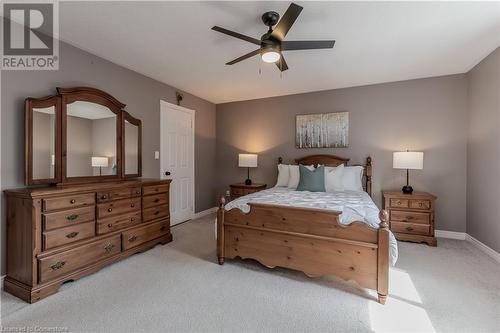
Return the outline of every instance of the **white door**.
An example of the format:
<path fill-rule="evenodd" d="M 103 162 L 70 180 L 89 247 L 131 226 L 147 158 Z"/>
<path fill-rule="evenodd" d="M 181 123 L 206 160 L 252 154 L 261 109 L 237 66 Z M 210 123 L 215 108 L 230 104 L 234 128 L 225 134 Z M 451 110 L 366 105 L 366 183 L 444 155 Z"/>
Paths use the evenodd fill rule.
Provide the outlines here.
<path fill-rule="evenodd" d="M 195 111 L 162 101 L 160 101 L 160 114 L 161 128 L 160 137 L 161 141 L 160 146 L 161 178 L 165 178 L 172 179 L 170 190 L 170 204 L 171 226 L 188 220 L 192 218 L 194 214 L 194 117 Z"/>

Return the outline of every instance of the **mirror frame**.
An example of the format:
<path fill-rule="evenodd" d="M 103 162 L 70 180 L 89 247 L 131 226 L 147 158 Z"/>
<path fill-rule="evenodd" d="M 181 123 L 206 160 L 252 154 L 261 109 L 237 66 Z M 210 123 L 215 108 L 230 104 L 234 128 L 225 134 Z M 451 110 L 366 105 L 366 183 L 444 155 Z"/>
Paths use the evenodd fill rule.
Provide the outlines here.
<path fill-rule="evenodd" d="M 122 110 L 126 105 L 117 100 L 112 96 L 100 90 L 86 87 L 66 88 L 59 88 L 58 86 L 57 91 L 61 96 L 61 120 L 62 138 L 61 142 L 62 170 L 62 183 L 70 183 L 95 182 L 109 180 L 121 180 L 122 170 Z M 78 101 L 83 101 L 95 103 L 108 107 L 112 112 L 116 114 L 116 162 L 117 168 L 116 175 L 94 176 L 89 176 L 67 177 L 67 105 Z"/>
<path fill-rule="evenodd" d="M 122 138 L 123 142 L 122 149 L 123 165 L 122 169 L 124 174 L 122 174 L 123 178 L 135 178 L 142 177 L 142 121 L 139 119 L 132 116 L 126 111 L 122 111 Z M 125 141 L 126 143 L 125 137 L 126 135 L 125 126 L 127 120 L 129 123 L 138 127 L 138 155 L 137 174 L 126 174 L 125 146 Z"/>
<path fill-rule="evenodd" d="M 27 98 L 25 102 L 25 185 L 34 185 L 61 182 L 61 163 L 60 159 L 61 155 L 61 134 L 59 129 L 61 128 L 61 99 L 57 96 L 49 96 L 41 99 Z M 54 177 L 45 179 L 33 179 L 33 108 L 45 108 L 53 106 L 55 110 L 54 143 L 55 147 L 54 148 L 55 154 Z"/>

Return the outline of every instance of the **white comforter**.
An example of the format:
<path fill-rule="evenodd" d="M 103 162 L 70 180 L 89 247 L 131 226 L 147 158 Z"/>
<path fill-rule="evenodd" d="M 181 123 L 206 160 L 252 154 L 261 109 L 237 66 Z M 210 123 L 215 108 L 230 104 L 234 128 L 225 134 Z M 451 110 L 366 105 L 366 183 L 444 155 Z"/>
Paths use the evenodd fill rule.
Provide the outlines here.
<path fill-rule="evenodd" d="M 315 208 L 338 211 L 343 212 L 340 216 L 340 223 L 346 225 L 356 221 L 360 221 L 365 223 L 374 228 L 378 228 L 380 220 L 378 216 L 379 210 L 371 198 L 366 192 L 352 191 L 342 191 L 330 193 L 326 192 L 319 192 L 297 191 L 287 188 L 276 187 L 238 198 L 226 204 L 225 210 L 230 210 L 236 207 L 247 214 L 250 210 L 249 202 L 274 204 L 287 206 Z M 393 234 L 390 232 L 390 256 L 391 266 L 396 263 L 398 256 L 397 242 Z"/>

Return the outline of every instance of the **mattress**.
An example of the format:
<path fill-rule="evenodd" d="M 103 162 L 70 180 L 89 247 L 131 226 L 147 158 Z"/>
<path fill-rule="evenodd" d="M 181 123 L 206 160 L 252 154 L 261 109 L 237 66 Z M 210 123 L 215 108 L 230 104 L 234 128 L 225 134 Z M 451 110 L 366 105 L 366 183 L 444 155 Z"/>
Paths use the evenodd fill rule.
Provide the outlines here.
<path fill-rule="evenodd" d="M 341 224 L 347 225 L 355 221 L 363 222 L 373 228 L 379 229 L 379 210 L 371 198 L 366 192 L 356 191 L 320 192 L 298 191 L 282 187 L 276 187 L 269 189 L 243 196 L 231 201 L 225 205 L 225 210 L 230 210 L 236 208 L 245 213 L 250 212 L 250 207 L 247 203 L 263 203 L 297 207 L 323 209 L 342 212 L 339 218 Z M 397 242 L 391 231 L 389 239 L 390 241 L 390 262 L 392 266 L 396 263 L 398 256 L 398 251 Z"/>

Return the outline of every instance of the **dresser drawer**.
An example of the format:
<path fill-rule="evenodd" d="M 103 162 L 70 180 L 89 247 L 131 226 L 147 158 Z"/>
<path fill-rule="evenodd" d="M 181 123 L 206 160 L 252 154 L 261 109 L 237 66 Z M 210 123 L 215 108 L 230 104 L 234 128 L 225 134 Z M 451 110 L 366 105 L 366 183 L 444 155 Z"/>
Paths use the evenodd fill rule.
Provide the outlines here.
<path fill-rule="evenodd" d="M 136 197 L 141 195 L 141 187 L 132 187 L 134 188 L 126 187 L 128 188 L 124 188 L 107 191 L 102 191 L 97 193 L 97 202 L 101 203 L 104 202 L 108 202 L 114 200 L 124 199 L 132 197 Z"/>
<path fill-rule="evenodd" d="M 43 246 L 45 250 L 49 249 L 81 240 L 95 236 L 95 224 L 93 221 L 71 226 L 57 229 L 51 231 L 47 231 L 43 233 Z"/>
<path fill-rule="evenodd" d="M 152 195 L 144 197 L 143 198 L 143 208 L 148 208 L 158 206 L 168 205 L 169 203 L 169 193 L 167 192 L 168 193 L 163 193 L 156 195 Z"/>
<path fill-rule="evenodd" d="M 120 234 L 117 234 L 102 240 L 94 242 L 60 253 L 40 259 L 38 261 L 40 283 L 43 283 L 76 270 L 85 266 L 120 253 Z"/>
<path fill-rule="evenodd" d="M 401 211 L 391 210 L 390 215 L 390 220 L 393 221 L 407 222 L 411 223 L 424 224 L 430 224 L 431 220 L 431 216 L 430 213 L 411 212 L 407 211 Z"/>
<path fill-rule="evenodd" d="M 410 205 L 409 205 L 411 209 L 430 210 L 431 208 L 431 202 L 428 200 L 417 200 L 414 199 L 410 200 Z"/>
<path fill-rule="evenodd" d="M 169 184 L 164 184 L 160 185 L 154 185 L 144 186 L 143 189 L 143 194 L 144 196 L 149 195 L 167 192 L 169 191 Z"/>
<path fill-rule="evenodd" d="M 396 222 L 390 221 L 391 226 L 390 227 L 391 231 L 398 233 L 416 234 L 423 235 L 428 235 L 430 230 L 430 225 L 419 224 L 411 223 L 400 222 Z"/>
<path fill-rule="evenodd" d="M 144 243 L 169 233 L 170 229 L 169 221 L 162 221 L 162 222 L 150 224 L 148 225 L 128 230 L 122 233 L 122 246 L 123 250 L 126 250 Z"/>
<path fill-rule="evenodd" d="M 156 219 L 162 218 L 169 217 L 169 206 L 167 205 L 163 205 L 165 206 L 160 206 L 149 208 L 143 210 L 143 218 L 144 222 L 150 221 Z"/>
<path fill-rule="evenodd" d="M 54 210 L 65 209 L 74 207 L 90 205 L 95 205 L 95 196 L 94 192 L 89 194 L 85 194 L 63 197 L 43 199 L 42 207 L 43 211 L 50 211 Z"/>
<path fill-rule="evenodd" d="M 136 197 L 134 198 L 124 199 L 122 200 L 112 201 L 108 203 L 102 203 L 98 204 L 97 211 L 97 218 L 101 219 L 122 214 L 135 211 L 141 211 L 141 197 Z"/>
<path fill-rule="evenodd" d="M 97 226 L 97 234 L 103 234 L 121 229 L 135 225 L 141 223 L 141 212 L 139 211 L 137 212 L 128 214 L 124 216 L 113 217 L 101 220 L 98 221 Z"/>
<path fill-rule="evenodd" d="M 43 222 L 44 230 L 50 230 L 62 227 L 65 227 L 73 225 L 84 222 L 93 221 L 95 220 L 95 206 L 87 206 L 83 207 L 74 209 L 51 213 L 47 213 L 43 214 Z"/>
<path fill-rule="evenodd" d="M 409 206 L 409 200 L 407 199 L 390 199 L 390 207 L 397 208 L 408 208 Z"/>

